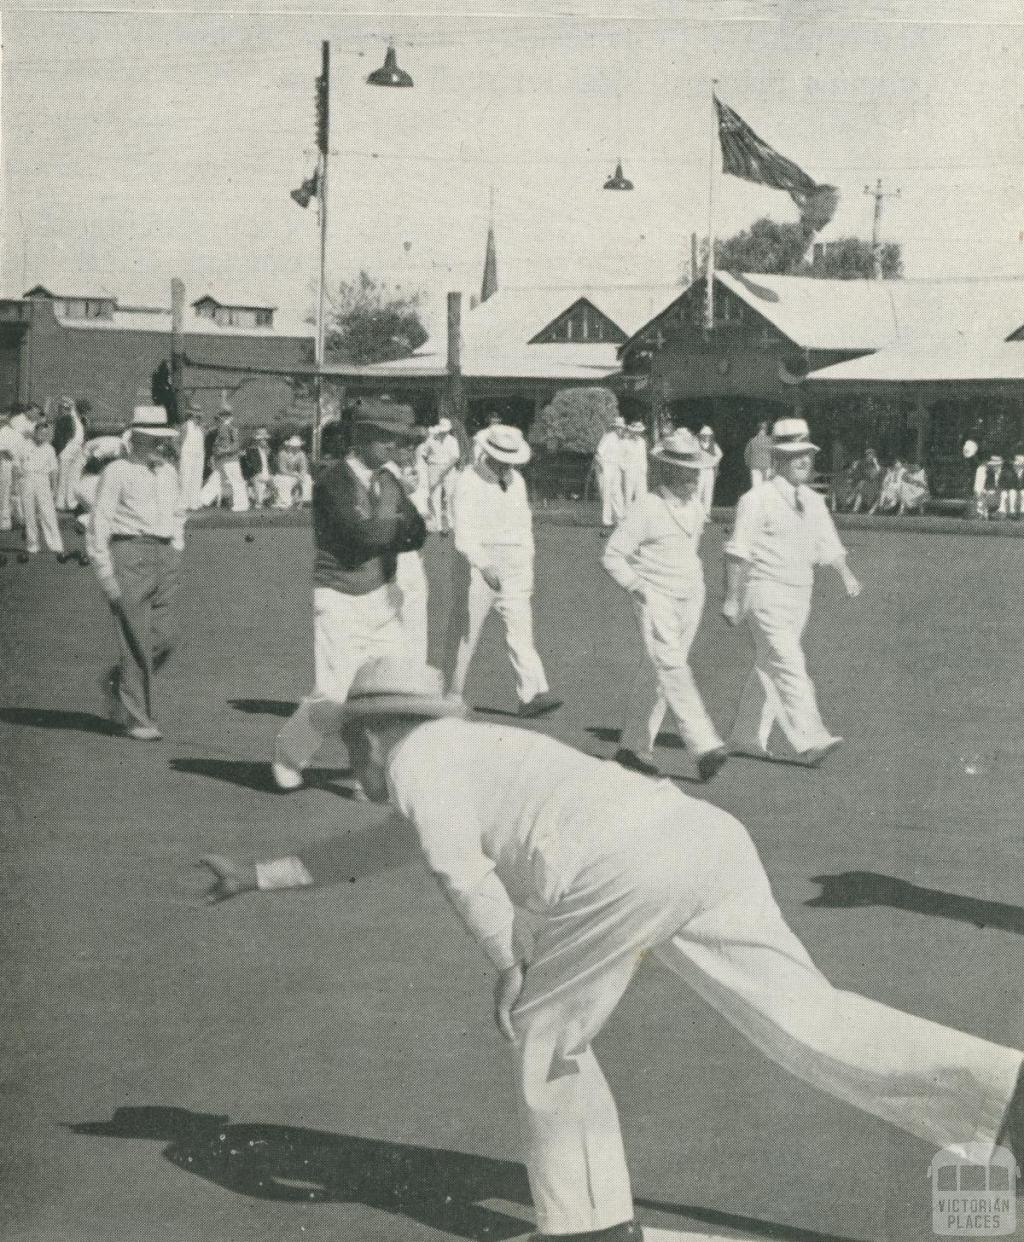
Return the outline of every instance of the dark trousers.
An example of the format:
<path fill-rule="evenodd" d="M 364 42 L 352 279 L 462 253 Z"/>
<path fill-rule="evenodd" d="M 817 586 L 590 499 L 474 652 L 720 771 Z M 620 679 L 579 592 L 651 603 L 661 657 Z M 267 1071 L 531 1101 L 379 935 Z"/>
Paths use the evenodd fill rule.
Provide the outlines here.
<path fill-rule="evenodd" d="M 120 659 L 117 675 L 118 697 L 131 723 L 148 724 L 154 723 L 153 678 L 172 652 L 176 635 L 174 604 L 180 582 L 180 553 L 161 541 L 144 537 L 112 541 L 110 546 L 115 578 L 122 594 L 120 604 L 113 609 L 117 624 Z"/>

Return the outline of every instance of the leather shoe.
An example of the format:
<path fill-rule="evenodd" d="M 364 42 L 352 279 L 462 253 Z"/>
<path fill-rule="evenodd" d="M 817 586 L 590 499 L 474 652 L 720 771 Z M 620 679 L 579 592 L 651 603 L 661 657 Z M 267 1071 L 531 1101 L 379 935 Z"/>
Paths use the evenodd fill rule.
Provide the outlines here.
<path fill-rule="evenodd" d="M 725 747 L 721 746 L 700 755 L 697 760 L 697 766 L 699 777 L 702 782 L 707 782 L 714 778 L 728 760 L 729 754 Z"/>
<path fill-rule="evenodd" d="M 614 755 L 614 761 L 624 768 L 651 777 L 660 777 L 660 770 L 653 764 L 648 762 L 631 750 L 624 748 L 619 748 Z"/>
<path fill-rule="evenodd" d="M 538 694 L 527 702 L 521 702 L 518 709 L 518 715 L 522 718 L 531 719 L 551 713 L 562 706 L 562 701 L 547 690 Z"/>
<path fill-rule="evenodd" d="M 833 751 L 843 744 L 843 738 L 835 737 L 823 746 L 811 749 L 802 753 L 801 757 L 808 768 L 818 768 L 827 756 Z"/>

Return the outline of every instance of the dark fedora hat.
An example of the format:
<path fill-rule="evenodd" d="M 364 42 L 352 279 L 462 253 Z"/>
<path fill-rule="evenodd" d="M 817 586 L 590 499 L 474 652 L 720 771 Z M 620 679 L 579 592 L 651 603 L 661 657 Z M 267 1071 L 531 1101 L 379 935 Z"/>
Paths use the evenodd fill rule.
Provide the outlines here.
<path fill-rule="evenodd" d="M 416 425 L 414 412 L 411 406 L 397 403 L 387 397 L 359 398 L 351 412 L 352 427 L 356 429 L 363 428 L 377 430 L 398 438 L 411 439 L 423 438 L 423 430 Z"/>

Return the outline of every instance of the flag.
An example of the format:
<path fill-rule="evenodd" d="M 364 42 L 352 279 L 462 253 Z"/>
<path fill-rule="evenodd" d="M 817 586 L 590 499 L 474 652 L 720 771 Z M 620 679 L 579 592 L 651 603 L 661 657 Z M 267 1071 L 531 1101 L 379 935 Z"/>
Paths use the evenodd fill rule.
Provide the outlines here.
<path fill-rule="evenodd" d="M 794 196 L 812 196 L 819 187 L 810 176 L 759 138 L 738 114 L 715 97 L 724 173 L 788 192 Z"/>

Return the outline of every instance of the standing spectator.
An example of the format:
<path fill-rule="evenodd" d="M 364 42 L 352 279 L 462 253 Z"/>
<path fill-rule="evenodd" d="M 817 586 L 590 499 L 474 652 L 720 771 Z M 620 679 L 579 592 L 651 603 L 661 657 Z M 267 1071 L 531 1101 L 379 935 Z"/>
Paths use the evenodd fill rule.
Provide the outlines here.
<path fill-rule="evenodd" d="M 1024 452 L 1018 449 L 1015 453 L 1011 466 L 1004 468 L 1000 479 L 1002 491 L 1000 504 L 1002 509 L 1005 497 L 1006 514 L 1015 520 L 1019 520 L 1024 506 Z"/>
<path fill-rule="evenodd" d="M 744 459 L 751 476 L 751 487 L 754 487 L 771 477 L 772 469 L 772 441 L 768 431 L 769 421 L 763 420 L 758 423 L 757 434 L 749 440 L 744 450 Z"/>
<path fill-rule="evenodd" d="M 622 489 L 623 470 L 622 465 L 625 452 L 626 423 L 624 418 L 616 415 L 612 427 L 602 435 L 595 452 L 595 465 L 602 506 L 602 527 L 608 531 L 620 522 L 624 514 L 624 499 Z"/>
<path fill-rule="evenodd" d="M 642 421 L 638 420 L 628 424 L 627 432 L 621 443 L 621 486 L 624 512 L 628 512 L 631 507 L 647 494 L 648 462 L 648 448 L 645 425 Z"/>
<path fill-rule="evenodd" d="M 651 455 L 658 468 L 659 481 L 655 490 L 642 496 L 609 539 L 603 558 L 604 569 L 631 596 L 646 656 L 633 683 L 615 760 L 626 767 L 655 776 L 654 746 L 666 709 L 670 709 L 686 749 L 695 760 L 702 780 L 710 780 L 727 760 L 727 752 L 706 711 L 689 666 L 689 653 L 703 613 L 705 597 L 704 574 L 697 550 L 707 516 L 698 493 L 705 454 L 689 431 L 681 428 L 655 446 Z"/>
<path fill-rule="evenodd" d="M 312 500 L 313 482 L 308 459 L 301 436 L 294 434 L 285 440 L 278 453 L 274 478 L 275 504 L 277 508 L 290 508 L 294 504 L 308 505 Z"/>
<path fill-rule="evenodd" d="M 20 433 L 10 426 L 10 410 L 0 410 L 0 531 L 10 531 L 12 527 L 12 502 L 14 486 L 14 465 L 16 457 L 20 457 L 23 446 L 23 438 Z"/>
<path fill-rule="evenodd" d="M 792 747 L 809 766 L 815 766 L 843 740 L 832 735 L 822 722 L 802 647 L 802 637 L 810 612 L 815 566 L 827 564 L 837 569 L 849 597 L 860 594 L 860 584 L 847 567 L 846 555 L 825 502 L 809 485 L 817 446 L 810 442 L 808 425 L 802 418 L 778 419 L 773 429 L 773 478 L 748 491 L 739 501 L 733 533 L 726 547 L 728 585 L 722 614 L 734 626 L 742 616 L 748 623 L 755 647 L 755 661 L 743 692 L 731 736 L 732 751 L 760 758 L 774 758 L 768 746 L 774 725 L 778 724 Z"/>
<path fill-rule="evenodd" d="M 998 512 L 1002 490 L 1002 480 L 1004 465 L 1002 457 L 998 454 L 992 453 L 987 461 L 978 465 L 975 472 L 974 489 L 976 513 L 978 517 L 987 520 L 993 512 Z"/>
<path fill-rule="evenodd" d="M 179 588 L 185 517 L 173 449 L 178 432 L 168 425 L 166 410 L 160 406 L 141 406 L 135 408 L 129 434 L 127 457 L 111 460 L 102 473 L 89 523 L 88 555 L 116 622 L 120 663 L 105 678 L 104 687 L 112 719 L 123 726 L 128 737 L 153 742 L 162 736 L 156 722 L 153 680 L 173 650 L 175 638 L 174 606 Z"/>
<path fill-rule="evenodd" d="M 34 423 L 32 440 L 24 446 L 18 465 L 19 487 L 27 553 L 31 555 L 40 552 L 40 533 L 48 549 L 56 554 L 62 563 L 66 558 L 55 507 L 55 494 L 59 471 L 58 459 L 52 444 L 52 426 L 44 419 Z"/>
<path fill-rule="evenodd" d="M 697 498 L 703 508 L 705 515 L 709 515 L 712 507 L 715 485 L 719 468 L 723 453 L 715 438 L 713 429 L 708 425 L 703 425 L 700 430 L 697 437 L 698 444 L 704 456 L 702 461 L 697 492 Z"/>
<path fill-rule="evenodd" d="M 899 513 L 922 513 L 929 498 L 929 489 L 926 471 L 918 461 L 912 460 L 904 472 L 899 487 Z"/>
<path fill-rule="evenodd" d="M 279 789 L 296 789 L 302 784 L 303 772 L 322 745 L 321 719 L 332 703 L 345 699 L 357 671 L 366 662 L 401 650 L 405 638 L 399 611 L 402 596 L 396 582 L 397 555 L 421 547 L 426 535 L 424 522 L 404 493 L 395 476 L 383 467 L 394 462 L 402 446 L 419 437 L 411 407 L 377 400 L 358 404 L 351 416 L 352 445 L 344 459 L 333 461 L 320 472 L 313 489 L 312 512 L 315 553 L 313 577 L 315 686 L 313 694 L 304 698 L 278 737 L 272 775 Z"/>
<path fill-rule="evenodd" d="M 187 512 L 200 509 L 206 459 L 205 434 L 203 423 L 203 409 L 193 395 L 187 399 L 180 431 L 178 470 L 182 504 Z"/>
<path fill-rule="evenodd" d="M 428 656 L 428 618 L 429 590 L 421 549 L 414 549 L 398 553 L 396 568 L 396 582 L 401 594 L 399 615 L 404 634 L 402 649 L 403 656 L 418 664 L 426 664 Z M 427 514 L 427 499 L 425 488 L 421 490 L 415 452 L 409 444 L 400 447 L 395 461 L 386 464 L 384 468 L 390 470 L 401 484 L 406 495 L 422 518 Z"/>
<path fill-rule="evenodd" d="M 58 510 L 69 511 L 75 507 L 75 487 L 81 472 L 81 462 L 86 433 L 86 428 L 74 401 L 64 396 L 59 403 L 60 412 L 54 424 L 53 447 L 58 457 L 59 469 L 55 503 Z"/>
<path fill-rule="evenodd" d="M 517 467 L 528 462 L 532 453 L 519 428 L 500 424 L 490 427 L 482 441 L 483 459 L 460 474 L 453 504 L 455 546 L 458 554 L 448 640 L 448 669 L 452 692 L 461 696 L 485 620 L 494 607 L 504 620 L 508 650 L 515 674 L 520 716 L 531 718 L 553 711 L 562 703 L 550 693 L 543 665 L 534 645 L 532 609 L 534 546 L 531 513 L 524 479 Z"/>
<path fill-rule="evenodd" d="M 272 486 L 272 475 L 269 445 L 270 437 L 267 427 L 261 426 L 255 430 L 251 443 L 241 455 L 241 472 L 250 489 L 252 503 L 258 508 L 262 508 L 268 502 Z"/>
<path fill-rule="evenodd" d="M 211 453 L 214 469 L 201 495 L 203 505 L 213 503 L 219 498 L 221 502 L 230 495 L 232 512 L 243 512 L 249 509 L 248 492 L 242 476 L 240 461 L 241 447 L 239 430 L 235 424 L 231 407 L 226 404 L 218 411 L 218 423 L 213 440 Z"/>
<path fill-rule="evenodd" d="M 458 442 L 450 419 L 443 417 L 432 429 L 423 447 L 423 458 L 428 472 L 429 506 L 428 529 L 446 535 L 452 529 L 452 502 L 461 456 Z"/>
<path fill-rule="evenodd" d="M 854 500 L 851 511 L 855 513 L 863 509 L 873 513 L 881 492 L 883 469 L 874 448 L 867 447 L 862 459 L 854 463 L 852 469 L 855 480 Z"/>

